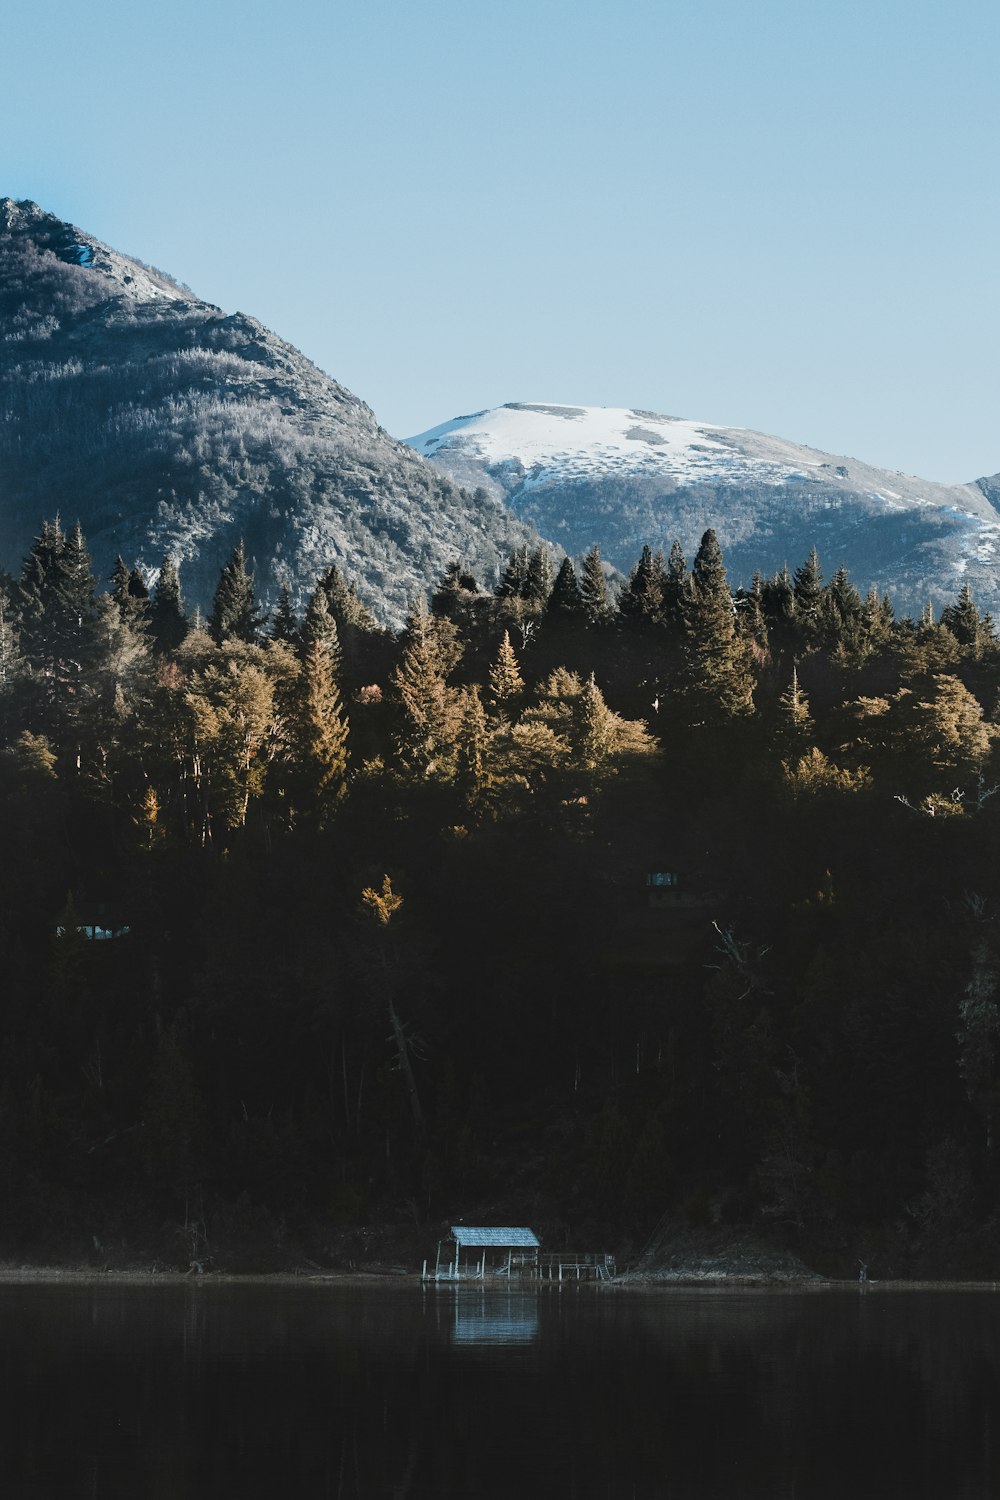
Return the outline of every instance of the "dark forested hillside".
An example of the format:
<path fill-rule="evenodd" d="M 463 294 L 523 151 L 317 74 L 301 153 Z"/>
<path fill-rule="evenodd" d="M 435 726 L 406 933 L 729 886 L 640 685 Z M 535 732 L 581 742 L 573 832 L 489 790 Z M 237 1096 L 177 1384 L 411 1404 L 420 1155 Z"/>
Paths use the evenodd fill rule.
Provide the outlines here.
<path fill-rule="evenodd" d="M 450 1215 L 534 1222 L 548 1241 L 637 1251 L 658 1225 L 764 1238 L 836 1273 L 984 1273 L 997 1255 L 998 871 L 1000 645 L 967 589 L 938 618 L 896 619 L 889 599 L 859 595 L 843 571 L 825 580 L 817 556 L 733 596 L 714 532 L 691 560 L 643 553 L 618 604 L 608 603 L 599 555 L 554 571 L 544 549 L 515 551 L 496 590 L 454 565 L 396 636 L 378 627 L 336 565 L 324 572 L 301 610 L 286 595 L 263 621 L 241 547 L 225 561 L 206 626 L 186 616 L 169 575 L 149 599 L 142 578 L 122 563 L 107 594 L 96 589 L 84 536 L 47 522 L 4 598 L 0 632 L 0 961 L 5 980 L 0 1018 L 0 1254 L 237 1267 L 359 1262 L 378 1227 L 416 1248 Z"/>
<path fill-rule="evenodd" d="M 29 545 L 39 516 L 61 510 L 69 523 L 81 520 L 102 575 L 119 553 L 151 578 L 166 553 L 181 567 L 187 599 L 207 608 L 219 569 L 241 536 L 263 595 L 273 601 L 284 581 L 300 604 L 316 575 L 333 561 L 349 558 L 352 578 L 382 619 L 400 623 L 411 599 L 459 555 L 487 574 L 533 533 L 485 493 L 465 494 L 381 430 L 369 408 L 250 316 L 221 312 L 163 274 L 123 256 L 31 204 L 0 200 L 0 564 L 15 568 Z"/>

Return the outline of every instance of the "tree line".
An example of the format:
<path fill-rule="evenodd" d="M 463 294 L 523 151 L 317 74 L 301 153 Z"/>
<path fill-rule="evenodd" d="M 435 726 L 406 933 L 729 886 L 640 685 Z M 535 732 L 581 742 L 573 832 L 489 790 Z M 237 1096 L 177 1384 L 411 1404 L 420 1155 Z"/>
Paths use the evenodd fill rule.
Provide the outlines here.
<path fill-rule="evenodd" d="M 8 983 L 0 1021 L 0 1169 L 9 1249 L 236 1264 L 284 1264 L 295 1246 L 332 1261 L 358 1255 L 362 1223 L 423 1227 L 469 1205 L 538 1220 L 550 1239 L 590 1233 L 636 1249 L 662 1217 L 683 1226 L 752 1226 L 837 1269 L 858 1255 L 896 1269 L 977 1268 L 993 1254 L 997 1078 L 996 835 L 1000 642 L 966 587 L 939 617 L 897 618 L 886 595 L 859 592 L 842 568 L 825 581 L 818 556 L 734 592 L 712 530 L 691 560 L 646 550 L 620 584 L 594 549 L 577 565 L 542 546 L 516 550 L 492 589 L 455 561 L 397 635 L 381 627 L 337 565 L 325 571 L 300 610 L 287 589 L 265 619 L 241 544 L 221 572 L 208 619 L 185 610 L 180 569 L 167 557 L 152 582 L 120 560 L 101 591 L 80 529 L 46 521 L 22 567 L 0 590 L 0 797 L 7 849 L 0 875 L 0 959 Z M 674 908 L 650 908 L 646 881 L 667 870 L 683 895 Z"/>

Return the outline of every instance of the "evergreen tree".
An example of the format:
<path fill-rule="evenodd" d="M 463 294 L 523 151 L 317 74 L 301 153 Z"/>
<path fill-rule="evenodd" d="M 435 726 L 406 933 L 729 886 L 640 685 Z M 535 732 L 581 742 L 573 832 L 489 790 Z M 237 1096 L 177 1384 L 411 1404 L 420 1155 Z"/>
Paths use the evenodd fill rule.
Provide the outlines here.
<path fill-rule="evenodd" d="M 664 617 L 666 572 L 661 551 L 654 556 L 647 544 L 643 549 L 640 559 L 633 568 L 629 579 L 619 599 L 619 610 L 624 618 L 647 623 L 659 623 Z"/>
<path fill-rule="evenodd" d="M 136 569 L 129 569 L 119 554 L 109 581 L 111 585 L 110 594 L 120 618 L 132 628 L 142 629 L 149 609 L 149 592 L 141 575 Z"/>
<path fill-rule="evenodd" d="M 523 694 L 525 685 L 519 669 L 519 665 L 510 640 L 509 632 L 505 631 L 499 647 L 496 660 L 489 670 L 489 685 L 490 695 L 495 705 L 503 711 L 509 711 L 519 702 Z"/>
<path fill-rule="evenodd" d="M 83 671 L 96 611 L 96 583 L 86 543 L 78 523 L 68 535 L 62 532 L 58 520 L 44 525 L 24 565 L 19 590 L 23 642 L 46 676 L 60 680 L 77 679 Z"/>
<path fill-rule="evenodd" d="M 979 611 L 973 599 L 970 586 L 967 581 L 963 586 L 955 604 L 945 607 L 940 622 L 971 655 L 978 656 L 983 642 L 983 626 Z"/>
<path fill-rule="evenodd" d="M 282 583 L 278 601 L 272 616 L 269 634 L 270 639 L 294 645 L 298 638 L 298 623 L 293 609 L 290 590 L 287 583 Z"/>
<path fill-rule="evenodd" d="M 463 696 L 446 681 L 462 655 L 462 647 L 452 622 L 430 615 L 420 600 L 407 619 L 402 657 L 391 678 L 403 708 L 403 723 L 399 741 L 399 752 L 402 759 L 422 778 L 450 779 L 456 768 L 463 713 Z"/>
<path fill-rule="evenodd" d="M 478 585 L 473 575 L 465 569 L 460 561 L 454 561 L 447 566 L 440 582 L 433 592 L 431 599 L 431 608 L 433 613 L 457 620 L 463 612 L 469 596 L 478 594 Z"/>
<path fill-rule="evenodd" d="M 817 549 L 812 547 L 804 564 L 795 572 L 793 590 L 797 631 L 804 646 L 814 643 L 818 634 L 820 621 L 820 609 L 823 592 L 823 581 Z"/>
<path fill-rule="evenodd" d="M 24 663 L 20 647 L 19 637 L 13 625 L 9 598 L 4 590 L 0 588 L 0 695 L 11 688 L 20 677 L 24 669 Z"/>
<path fill-rule="evenodd" d="M 120 554 L 116 558 L 115 565 L 109 580 L 111 585 L 110 594 L 120 614 L 124 615 L 128 607 L 129 599 L 129 593 L 130 571 Z"/>
<path fill-rule="evenodd" d="M 746 644 L 736 636 L 734 606 L 721 551 L 715 532 L 710 529 L 703 536 L 692 570 L 693 586 L 685 651 L 682 692 L 688 704 L 688 722 L 693 725 L 723 721 L 752 711 L 752 684 Z"/>
<path fill-rule="evenodd" d="M 309 599 L 300 634 L 301 653 L 304 660 L 314 643 L 318 643 L 329 659 L 333 673 L 339 679 L 342 669 L 342 653 L 337 625 L 329 605 L 327 593 L 322 585 L 318 585 Z"/>
<path fill-rule="evenodd" d="M 619 720 L 608 707 L 592 673 L 578 698 L 578 743 L 580 760 L 586 770 L 598 770 L 610 759 L 617 745 Z"/>
<path fill-rule="evenodd" d="M 796 608 L 793 582 L 786 563 L 781 569 L 763 584 L 762 595 L 762 606 L 769 639 L 777 651 L 788 651 L 796 646 Z"/>
<path fill-rule="evenodd" d="M 563 560 L 556 577 L 549 601 L 548 610 L 550 616 L 571 621 L 579 618 L 583 610 L 583 602 L 575 571 L 571 559 L 567 556 Z"/>
<path fill-rule="evenodd" d="M 777 759 L 787 764 L 797 762 L 806 752 L 812 741 L 814 726 L 810 713 L 808 701 L 799 684 L 797 669 L 793 666 L 791 681 L 778 700 L 776 716 L 776 725 L 772 748 Z"/>
<path fill-rule="evenodd" d="M 739 596 L 740 607 L 737 616 L 737 627 L 739 635 L 748 643 L 757 660 L 762 661 L 766 660 L 769 648 L 769 642 L 764 607 L 764 585 L 762 575 L 759 569 L 754 572 L 750 588 Z"/>
<path fill-rule="evenodd" d="M 104 595 L 98 600 L 93 630 L 93 644 L 90 663 L 93 685 L 106 701 L 112 699 L 127 685 L 133 685 L 137 674 L 148 659 L 148 640 L 144 616 L 126 610 L 122 612 L 111 595 Z"/>
<path fill-rule="evenodd" d="M 662 613 L 664 623 L 671 632 L 679 636 L 685 629 L 687 608 L 691 592 L 685 557 L 679 539 L 674 539 L 667 561 L 662 588 Z"/>
<path fill-rule="evenodd" d="M 292 748 L 294 784 L 310 813 L 321 828 L 326 824 L 337 801 L 343 794 L 346 785 L 348 725 L 343 711 L 331 655 L 318 636 L 313 635 L 307 644 L 295 695 L 290 734 Z"/>
<path fill-rule="evenodd" d="M 882 650 L 888 645 L 892 635 L 893 613 L 892 607 L 887 595 L 880 596 L 877 588 L 873 586 L 868 592 L 862 607 L 861 622 L 861 633 L 866 653 L 876 653 Z"/>
<path fill-rule="evenodd" d="M 359 597 L 354 583 L 346 581 L 338 566 L 334 563 L 324 575 L 321 581 L 331 613 L 336 624 L 342 644 L 346 644 L 354 632 L 377 634 L 381 632 L 381 627 Z"/>
<path fill-rule="evenodd" d="M 584 611 L 591 624 L 599 625 L 607 622 L 611 615 L 606 580 L 599 546 L 595 544 L 587 554 L 583 561 L 580 589 Z"/>
<path fill-rule="evenodd" d="M 824 590 L 820 610 L 821 637 L 828 650 L 845 652 L 854 657 L 862 647 L 862 601 L 859 591 L 850 580 L 847 569 L 842 564 Z"/>
<path fill-rule="evenodd" d="M 58 519 L 44 523 L 24 564 L 18 590 L 23 647 L 52 686 L 78 679 L 83 672 L 96 612 L 96 583 L 86 543 L 78 523 L 68 535 L 62 532 Z"/>
<path fill-rule="evenodd" d="M 478 685 L 473 685 L 465 695 L 462 716 L 459 761 L 459 779 L 464 784 L 466 798 L 470 807 L 478 808 L 491 783 L 490 758 L 490 728 Z"/>
<path fill-rule="evenodd" d="M 527 544 L 512 551 L 496 589 L 497 597 L 503 599 L 526 598 L 528 592 L 530 559 Z"/>
<path fill-rule="evenodd" d="M 156 648 L 161 653 L 169 653 L 182 643 L 187 632 L 187 623 L 183 608 L 178 567 L 172 557 L 165 555 L 162 560 L 157 580 L 154 586 L 149 617 Z"/>
<path fill-rule="evenodd" d="M 256 640 L 260 623 L 254 595 L 254 576 L 247 568 L 244 544 L 241 538 L 223 569 L 215 593 L 209 624 L 210 633 L 217 644 L 228 638 L 252 643 Z"/>
<path fill-rule="evenodd" d="M 548 604 L 553 585 L 552 563 L 551 554 L 548 547 L 543 543 L 529 554 L 523 597 L 530 605 L 539 610 L 544 610 Z"/>
<path fill-rule="evenodd" d="M 17 603 L 23 647 L 27 654 L 44 662 L 52 662 L 56 654 L 56 642 L 62 622 L 62 609 L 58 594 L 58 566 L 65 550 L 66 540 L 58 515 L 53 521 L 44 521 L 28 555 L 23 563 L 17 589 Z"/>
<path fill-rule="evenodd" d="M 992 726 L 985 720 L 978 700 L 955 675 L 939 673 L 932 678 L 931 693 L 923 692 L 913 700 L 912 722 L 900 727 L 908 749 L 912 744 L 928 758 L 937 784 L 943 790 L 951 790 L 951 785 L 970 786 L 980 773 L 994 737 Z"/>

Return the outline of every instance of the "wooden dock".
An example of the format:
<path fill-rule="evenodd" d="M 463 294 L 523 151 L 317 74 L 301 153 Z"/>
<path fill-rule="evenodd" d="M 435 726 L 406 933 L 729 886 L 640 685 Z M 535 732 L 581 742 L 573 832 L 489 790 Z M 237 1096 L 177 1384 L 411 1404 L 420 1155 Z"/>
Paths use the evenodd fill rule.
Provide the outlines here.
<path fill-rule="evenodd" d="M 614 1256 L 606 1254 L 561 1251 L 557 1252 L 544 1252 L 538 1257 L 537 1275 L 543 1280 L 556 1281 L 593 1279 L 599 1281 L 609 1281 L 616 1275 L 616 1262 Z"/>

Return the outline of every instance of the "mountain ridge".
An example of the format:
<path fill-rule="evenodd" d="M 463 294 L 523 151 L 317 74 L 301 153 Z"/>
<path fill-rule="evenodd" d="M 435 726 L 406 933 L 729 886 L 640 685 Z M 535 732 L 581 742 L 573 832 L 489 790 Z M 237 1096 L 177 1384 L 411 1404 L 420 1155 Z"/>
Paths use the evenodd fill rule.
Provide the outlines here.
<path fill-rule="evenodd" d="M 691 551 L 708 525 L 717 530 L 735 580 L 747 583 L 755 567 L 770 571 L 799 561 L 816 544 L 830 573 L 843 562 L 861 585 L 887 588 L 905 608 L 949 601 L 966 580 L 989 605 L 1000 605 L 996 560 L 1000 555 L 1000 475 L 950 487 L 753 431 L 669 416 L 635 408 L 588 407 L 546 402 L 514 402 L 453 419 L 406 440 L 447 474 L 466 484 L 482 484 L 573 555 L 598 542 L 607 559 L 626 571 L 645 543 L 668 547 L 675 536 Z"/>
<path fill-rule="evenodd" d="M 0 199 L 0 560 L 15 568 L 46 514 L 80 519 L 100 571 L 107 574 L 117 552 L 152 578 L 166 552 L 180 563 L 187 602 L 207 607 L 221 566 L 243 537 L 266 604 L 286 581 L 300 605 L 320 573 L 335 561 L 355 579 L 363 596 L 387 623 L 399 624 L 412 598 L 435 583 L 449 562 L 459 558 L 485 575 L 493 574 L 514 547 L 536 539 L 532 531 L 486 493 L 467 495 L 382 429 L 369 406 L 248 313 L 224 313 L 163 272 L 118 252 L 31 202 Z"/>

